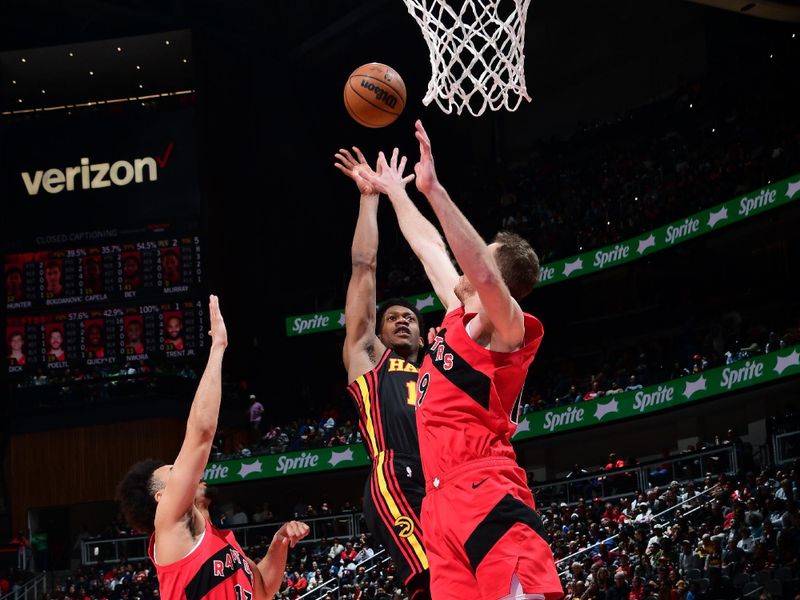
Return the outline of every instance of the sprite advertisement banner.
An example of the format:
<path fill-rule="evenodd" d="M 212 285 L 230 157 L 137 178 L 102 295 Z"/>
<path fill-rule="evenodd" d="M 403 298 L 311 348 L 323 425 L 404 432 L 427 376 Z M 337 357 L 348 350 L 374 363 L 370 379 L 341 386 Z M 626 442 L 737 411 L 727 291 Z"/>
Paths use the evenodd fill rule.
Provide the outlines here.
<path fill-rule="evenodd" d="M 580 402 L 561 407 L 529 413 L 519 422 L 512 440 L 517 441 L 577 429 L 651 413 L 786 377 L 800 374 L 800 344 L 789 348 L 734 363 L 656 385 L 602 397 L 595 400 Z"/>
<path fill-rule="evenodd" d="M 630 262 L 714 231 L 800 199 L 800 174 L 772 184 L 633 238 L 541 266 L 541 276 L 537 288 L 579 277 Z M 344 309 L 289 317 L 285 320 L 287 337 L 335 330 L 344 328 Z M 443 309 L 435 295 L 431 292 L 409 298 L 422 313 Z"/>
<path fill-rule="evenodd" d="M 241 482 L 276 477 L 345 469 L 370 465 L 370 460 L 362 443 L 344 446 L 300 451 L 274 455 L 266 455 L 240 459 L 211 462 L 207 465 L 203 475 L 203 480 L 210 485 Z"/>
<path fill-rule="evenodd" d="M 652 413 L 787 377 L 800 374 L 800 345 L 730 364 L 664 383 L 557 408 L 530 413 L 521 419 L 512 438 L 513 442 L 582 428 Z M 260 479 L 368 466 L 371 462 L 362 443 L 345 446 L 213 462 L 207 465 L 203 478 L 210 485 L 230 483 Z"/>
<path fill-rule="evenodd" d="M 344 309 L 314 313 L 286 318 L 286 336 L 294 336 L 343 329 L 345 322 Z M 433 292 L 405 298 L 414 304 L 420 312 L 424 313 L 444 309 L 439 300 Z"/>

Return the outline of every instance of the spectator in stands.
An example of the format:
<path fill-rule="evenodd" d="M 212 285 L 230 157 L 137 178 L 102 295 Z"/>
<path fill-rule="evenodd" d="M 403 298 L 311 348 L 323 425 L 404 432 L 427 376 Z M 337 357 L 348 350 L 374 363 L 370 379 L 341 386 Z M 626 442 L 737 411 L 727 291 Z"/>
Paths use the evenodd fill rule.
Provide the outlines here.
<path fill-rule="evenodd" d="M 269 502 L 265 501 L 262 506 L 262 510 L 253 514 L 253 523 L 268 523 L 273 522 L 275 518 L 270 506 Z"/>
<path fill-rule="evenodd" d="M 630 595 L 630 587 L 626 581 L 624 573 L 619 572 L 614 575 L 614 585 L 607 591 L 605 596 L 606 600 L 628 600 Z"/>
<path fill-rule="evenodd" d="M 234 507 L 233 511 L 228 520 L 228 524 L 231 526 L 247 525 L 249 521 L 248 517 L 246 513 L 240 505 L 236 504 Z"/>
<path fill-rule="evenodd" d="M 250 441 L 251 445 L 257 444 L 261 439 L 261 425 L 264 408 L 255 395 L 251 394 L 249 398 L 250 402 L 248 410 L 248 414 L 250 430 Z"/>
<path fill-rule="evenodd" d="M 625 388 L 625 391 L 633 391 L 637 390 L 642 389 L 643 386 L 637 381 L 636 375 L 630 375 L 628 384 Z"/>

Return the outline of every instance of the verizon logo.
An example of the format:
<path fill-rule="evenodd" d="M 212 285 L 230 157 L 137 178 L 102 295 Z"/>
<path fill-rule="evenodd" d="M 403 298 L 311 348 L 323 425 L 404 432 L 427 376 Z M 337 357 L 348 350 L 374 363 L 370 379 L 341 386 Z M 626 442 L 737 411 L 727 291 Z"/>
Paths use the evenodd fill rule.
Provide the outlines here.
<path fill-rule="evenodd" d="M 26 171 L 20 173 L 27 192 L 31 196 L 37 195 L 42 191 L 52 194 L 79 189 L 97 189 L 115 186 L 125 186 L 132 183 L 137 183 L 157 181 L 159 168 L 165 168 L 173 148 L 171 141 L 162 156 L 136 158 L 131 161 L 119 160 L 113 163 L 91 163 L 88 157 L 81 158 L 79 166 L 70 166 L 63 169 L 52 168 L 31 173 Z"/>

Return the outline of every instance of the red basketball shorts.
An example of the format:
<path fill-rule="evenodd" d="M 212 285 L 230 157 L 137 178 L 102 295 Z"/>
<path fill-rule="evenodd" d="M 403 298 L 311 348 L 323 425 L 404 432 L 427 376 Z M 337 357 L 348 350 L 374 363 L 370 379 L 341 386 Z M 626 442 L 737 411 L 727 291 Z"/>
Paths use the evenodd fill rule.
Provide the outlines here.
<path fill-rule="evenodd" d="M 563 592 L 541 520 L 534 508 L 533 497 L 527 485 L 524 471 L 511 459 L 488 458 L 464 463 L 455 469 L 428 482 L 421 515 L 430 567 L 432 597 L 437 600 L 476 598 L 484 600 L 498 600 L 510 593 L 512 577 L 515 573 L 525 594 L 543 594 L 547 600 L 562 598 Z"/>

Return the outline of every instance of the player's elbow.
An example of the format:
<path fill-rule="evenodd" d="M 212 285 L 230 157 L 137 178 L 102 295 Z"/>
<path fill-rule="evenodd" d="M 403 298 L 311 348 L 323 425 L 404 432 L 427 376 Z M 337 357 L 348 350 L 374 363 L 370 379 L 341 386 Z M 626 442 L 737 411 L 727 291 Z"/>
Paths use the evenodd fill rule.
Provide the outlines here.
<path fill-rule="evenodd" d="M 375 273 L 377 268 L 377 257 L 375 253 L 361 252 L 353 252 L 352 257 L 352 269 L 353 273 Z"/>
<path fill-rule="evenodd" d="M 196 418 L 191 420 L 188 424 L 187 428 L 196 439 L 201 443 L 210 443 L 212 442 L 217 429 L 217 418 L 199 416 Z"/>

